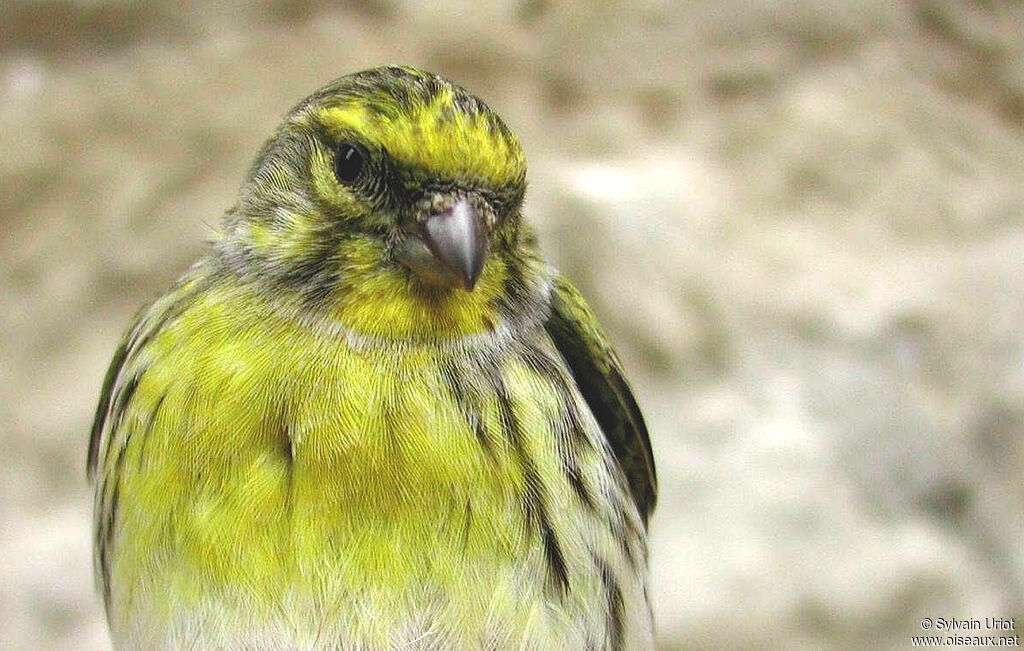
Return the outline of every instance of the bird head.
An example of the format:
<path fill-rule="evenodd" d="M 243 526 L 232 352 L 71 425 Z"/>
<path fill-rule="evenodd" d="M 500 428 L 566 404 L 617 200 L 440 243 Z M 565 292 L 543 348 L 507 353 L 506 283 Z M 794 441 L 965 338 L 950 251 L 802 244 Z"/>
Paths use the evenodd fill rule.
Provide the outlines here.
<path fill-rule="evenodd" d="M 526 163 L 516 135 L 481 100 L 444 78 L 407 67 L 380 67 L 344 77 L 319 90 L 295 107 L 260 152 L 244 183 L 238 204 L 228 213 L 220 248 L 223 258 L 247 276 L 272 281 L 280 291 L 292 291 L 305 297 L 309 307 L 327 310 L 354 330 L 382 336 L 402 336 L 415 332 L 433 336 L 455 336 L 493 327 L 523 277 L 526 247 L 520 213 L 526 186 Z"/>

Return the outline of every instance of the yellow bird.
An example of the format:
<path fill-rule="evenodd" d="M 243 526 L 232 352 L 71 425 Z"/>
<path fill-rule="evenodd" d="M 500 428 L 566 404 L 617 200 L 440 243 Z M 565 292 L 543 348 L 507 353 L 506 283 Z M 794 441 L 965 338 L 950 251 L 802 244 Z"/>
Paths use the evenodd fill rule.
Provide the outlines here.
<path fill-rule="evenodd" d="M 343 77 L 311 95 L 290 112 L 257 157 L 204 258 L 133 320 L 107 372 L 90 440 L 87 469 L 95 487 L 95 559 L 114 646 L 121 649 L 645 649 L 654 645 L 647 591 L 647 524 L 656 496 L 654 464 L 644 421 L 610 343 L 580 294 L 541 258 L 532 230 L 521 219 L 527 169 L 518 139 L 482 101 L 443 78 L 408 67 L 382 67 Z"/>

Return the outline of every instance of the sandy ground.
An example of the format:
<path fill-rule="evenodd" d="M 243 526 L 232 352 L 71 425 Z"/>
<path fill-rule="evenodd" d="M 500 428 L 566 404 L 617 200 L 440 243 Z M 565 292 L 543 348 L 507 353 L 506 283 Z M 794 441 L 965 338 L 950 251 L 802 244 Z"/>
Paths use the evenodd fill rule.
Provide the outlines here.
<path fill-rule="evenodd" d="M 335 76 L 388 61 L 414 64 L 451 76 L 487 100 L 520 135 L 531 164 L 528 217 L 539 227 L 547 253 L 583 287 L 618 343 L 650 422 L 661 478 L 661 499 L 653 525 L 653 597 L 662 649 L 905 649 L 925 618 L 1015 617 L 1024 621 L 1024 4 L 999 0 L 935 1 L 644 2 L 625 10 L 607 2 L 451 2 L 434 9 L 388 0 L 359 0 L 348 6 L 282 1 L 211 13 L 206 2 L 6 2 L 0 8 L 0 640 L 5 649 L 103 649 L 109 646 L 90 571 L 90 490 L 83 475 L 87 433 L 106 363 L 132 311 L 171 282 L 200 252 L 208 225 L 217 222 L 261 141 L 294 102 Z"/>

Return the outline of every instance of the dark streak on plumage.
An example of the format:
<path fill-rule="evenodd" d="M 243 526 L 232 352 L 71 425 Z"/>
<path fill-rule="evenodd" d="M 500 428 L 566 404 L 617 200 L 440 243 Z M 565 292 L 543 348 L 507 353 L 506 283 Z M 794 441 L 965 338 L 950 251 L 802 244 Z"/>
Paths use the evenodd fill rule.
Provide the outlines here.
<path fill-rule="evenodd" d="M 567 480 L 580 501 L 589 511 L 596 512 L 597 508 L 594 498 L 584 482 L 579 466 L 578 459 L 580 448 L 592 449 L 592 444 L 585 434 L 574 396 L 567 380 L 552 359 L 536 347 L 528 347 L 524 352 L 523 359 L 532 370 L 540 374 L 552 385 L 559 395 L 559 403 L 564 406 L 559 417 L 562 422 L 552 421 L 551 426 L 560 463 Z M 564 431 L 565 436 L 558 436 L 559 431 Z"/>
<path fill-rule="evenodd" d="M 106 372 L 101 394 L 94 417 L 87 454 L 87 474 L 90 480 L 94 479 L 98 464 L 99 448 L 103 428 L 106 421 L 115 382 L 126 357 L 128 341 L 126 338 L 118 347 Z"/>
<path fill-rule="evenodd" d="M 137 456 L 137 469 L 141 470 L 145 460 L 147 445 L 150 437 L 150 433 L 164 401 L 167 395 L 167 391 L 164 391 L 157 400 L 140 434 L 142 438 L 140 444 Z"/>
<path fill-rule="evenodd" d="M 568 422 L 569 433 L 573 436 L 572 442 L 582 447 L 593 449 L 591 441 L 585 435 L 577 403 L 568 379 L 555 361 L 547 354 L 535 346 L 530 346 L 524 353 L 524 359 L 530 368 L 542 375 L 555 387 L 561 399 L 561 403 L 565 405 L 565 417 Z"/>
<path fill-rule="evenodd" d="M 281 450 L 283 458 L 285 459 L 290 469 L 294 461 L 293 438 L 291 434 L 291 426 L 286 423 L 281 426 L 282 435 Z"/>
<path fill-rule="evenodd" d="M 594 564 L 598 569 L 605 592 L 608 621 L 607 648 L 611 651 L 617 651 L 623 649 L 624 641 L 623 599 L 622 591 L 617 579 L 609 564 L 595 555 Z"/>
<path fill-rule="evenodd" d="M 286 464 L 286 481 L 287 485 L 285 493 L 285 519 L 290 523 L 292 519 L 294 506 L 295 444 L 291 424 L 285 421 L 283 415 L 287 413 L 284 409 L 278 409 L 275 413 L 280 420 L 277 425 L 282 437 L 281 446 L 281 452 Z"/>
<path fill-rule="evenodd" d="M 109 618 L 111 603 L 111 582 L 110 553 L 112 548 L 113 534 L 119 502 L 120 492 L 120 483 L 115 476 L 109 499 L 104 494 L 104 516 L 96 533 L 96 559 L 101 578 L 104 605 Z"/>
<path fill-rule="evenodd" d="M 550 570 L 546 586 L 548 591 L 563 597 L 569 592 L 568 570 L 556 535 L 554 531 L 548 515 L 546 509 L 538 509 L 537 516 L 540 524 L 546 559 Z"/>
<path fill-rule="evenodd" d="M 463 542 L 462 546 L 464 551 L 468 549 L 469 543 L 469 536 L 473 517 L 471 499 L 467 497 L 465 511 L 465 521 L 463 533 Z"/>
<path fill-rule="evenodd" d="M 563 453 L 561 460 L 562 469 L 565 474 L 570 485 L 580 502 L 591 512 L 596 512 L 597 508 L 593 497 L 584 482 L 575 458 Z"/>
<path fill-rule="evenodd" d="M 143 375 L 145 374 L 146 368 L 144 367 L 131 375 L 125 383 L 121 385 L 115 390 L 115 394 L 109 416 L 113 422 L 115 427 L 120 427 L 123 423 L 127 408 L 137 389 Z"/>
<path fill-rule="evenodd" d="M 616 501 L 610 514 L 607 521 L 609 528 L 613 533 L 623 555 L 627 560 L 630 567 L 639 567 L 632 541 L 639 539 L 639 534 L 636 529 L 632 526 L 624 510 L 624 506 Z"/>
<path fill-rule="evenodd" d="M 482 409 L 479 399 L 471 393 L 471 385 L 464 380 L 463 369 L 457 364 L 453 363 L 445 366 L 440 374 L 446 385 L 449 394 L 456 404 L 468 427 L 473 433 L 489 459 L 494 460 L 494 451 L 492 443 L 488 437 L 482 415 Z"/>
<path fill-rule="evenodd" d="M 119 507 L 120 479 L 126 456 L 127 439 L 116 452 L 115 467 L 111 475 L 102 479 L 102 515 L 101 522 L 97 523 L 96 540 L 98 568 L 102 578 L 104 592 L 105 606 L 109 608 L 110 589 L 109 591 L 110 575 L 109 557 L 113 539 L 113 534 Z M 125 383 L 116 387 L 107 417 L 116 427 L 122 427 L 127 409 L 146 371 L 145 366 L 131 375 Z M 113 482 L 108 492 L 107 482 Z"/>
<path fill-rule="evenodd" d="M 504 290 L 501 294 L 499 299 L 502 312 L 507 313 L 511 312 L 516 306 L 522 304 L 523 295 L 526 290 L 521 264 L 517 264 L 518 260 L 512 259 L 510 264 L 507 265 L 504 281 Z"/>
<path fill-rule="evenodd" d="M 546 585 L 549 591 L 561 596 L 567 594 L 569 587 L 568 571 L 562 551 L 547 511 L 546 493 L 533 461 L 526 452 L 522 439 L 521 425 L 512 405 L 512 399 L 498 371 L 491 378 L 498 404 L 501 429 L 505 436 L 511 443 L 522 469 L 525 485 L 525 492 L 523 496 L 523 508 L 528 521 L 535 526 L 541 537 L 549 572 Z"/>

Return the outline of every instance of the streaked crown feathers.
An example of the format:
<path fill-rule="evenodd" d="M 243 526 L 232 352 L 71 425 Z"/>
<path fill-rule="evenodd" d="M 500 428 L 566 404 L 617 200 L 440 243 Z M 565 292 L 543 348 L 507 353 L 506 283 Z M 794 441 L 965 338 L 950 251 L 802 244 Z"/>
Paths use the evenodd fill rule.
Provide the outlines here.
<path fill-rule="evenodd" d="M 525 160 L 517 137 L 486 104 L 460 87 L 440 77 L 408 67 L 384 67 L 366 71 L 337 80 L 309 98 L 292 113 L 294 120 L 314 120 L 328 129 L 339 139 L 350 135 L 357 140 L 383 149 L 397 165 L 424 172 L 436 178 L 478 182 L 497 187 L 522 184 L 525 178 Z"/>

